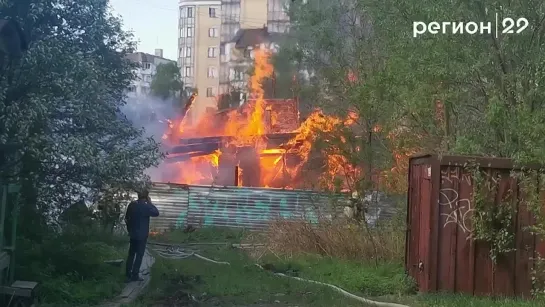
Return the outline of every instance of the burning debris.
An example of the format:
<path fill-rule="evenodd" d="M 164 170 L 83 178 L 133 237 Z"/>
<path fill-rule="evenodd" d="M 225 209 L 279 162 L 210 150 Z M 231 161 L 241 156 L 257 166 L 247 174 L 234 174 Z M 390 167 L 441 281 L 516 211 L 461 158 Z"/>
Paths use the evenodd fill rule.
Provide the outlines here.
<path fill-rule="evenodd" d="M 345 144 L 346 140 L 338 132 L 344 128 L 357 125 L 358 117 L 356 113 L 351 111 L 345 119 L 326 115 L 318 109 L 301 124 L 296 100 L 290 99 L 286 100 L 264 99 L 263 82 L 273 74 L 273 66 L 268 62 L 269 54 L 263 50 L 255 50 L 255 73 L 250 79 L 251 97 L 242 107 L 222 111 L 206 112 L 193 124 L 187 124 L 186 119 L 195 99 L 195 95 L 190 98 L 182 114 L 169 124 L 169 129 L 163 138 L 168 144 L 169 148 L 167 157 L 164 163 L 169 165 L 169 172 L 164 174 L 162 181 L 189 184 L 286 188 L 299 188 L 304 180 L 300 177 L 312 178 L 318 183 L 320 179 L 331 180 L 342 175 L 345 189 L 352 190 L 351 184 L 346 178 L 358 178 L 361 172 L 361 168 L 354 166 L 334 145 L 330 151 L 322 153 L 324 161 L 314 175 L 302 174 L 303 166 L 309 164 L 312 149 L 319 135 L 330 134 L 330 138 L 340 139 Z"/>

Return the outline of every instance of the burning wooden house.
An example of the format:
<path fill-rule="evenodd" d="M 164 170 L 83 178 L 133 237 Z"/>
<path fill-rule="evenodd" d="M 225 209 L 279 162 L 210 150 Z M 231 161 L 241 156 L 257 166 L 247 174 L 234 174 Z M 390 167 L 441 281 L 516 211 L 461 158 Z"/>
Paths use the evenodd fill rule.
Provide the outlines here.
<path fill-rule="evenodd" d="M 299 117 L 296 99 L 271 99 L 260 102 L 256 100 L 251 100 L 240 108 L 225 110 L 204 116 L 199 123 L 181 132 L 176 130 L 167 137 L 171 140 L 172 146 L 168 152 L 166 163 L 176 163 L 178 167 L 172 167 L 172 174 L 165 174 L 167 178 L 178 178 L 185 183 L 224 185 L 288 187 L 293 179 L 293 169 L 301 162 L 297 154 L 301 143 L 294 140 L 299 123 Z M 255 108 L 263 109 L 259 118 L 255 116 Z"/>

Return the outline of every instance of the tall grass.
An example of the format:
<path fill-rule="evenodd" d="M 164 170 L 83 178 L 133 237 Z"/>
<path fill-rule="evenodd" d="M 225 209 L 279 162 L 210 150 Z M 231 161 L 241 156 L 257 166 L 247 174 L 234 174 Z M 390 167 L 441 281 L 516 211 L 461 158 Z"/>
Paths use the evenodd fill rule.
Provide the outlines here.
<path fill-rule="evenodd" d="M 338 219 L 332 220 L 320 219 L 317 225 L 302 219 L 297 220 L 274 220 L 265 234 L 265 244 L 271 252 L 292 256 L 304 254 L 318 254 L 324 256 L 349 260 L 366 261 L 392 261 L 399 262 L 403 260 L 405 248 L 405 227 L 396 220 L 384 223 L 372 228 L 360 223 L 345 219 Z"/>

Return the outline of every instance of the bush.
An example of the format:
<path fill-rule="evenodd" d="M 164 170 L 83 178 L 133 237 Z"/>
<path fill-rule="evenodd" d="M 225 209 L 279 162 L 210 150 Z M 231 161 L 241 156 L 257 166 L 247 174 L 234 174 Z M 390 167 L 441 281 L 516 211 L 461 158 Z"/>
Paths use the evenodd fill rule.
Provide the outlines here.
<path fill-rule="evenodd" d="M 105 260 L 121 259 L 125 257 L 126 238 L 120 238 L 96 228 L 90 228 L 78 229 L 74 228 L 64 230 L 61 234 L 52 233 L 40 243 L 23 237 L 18 238 L 18 250 L 16 270 L 17 279 L 36 281 L 40 283 L 39 298 L 42 302 L 59 304 L 63 303 L 68 304 L 97 303 L 105 298 L 119 293 L 123 285 L 123 275 L 121 269 L 105 263 Z"/>

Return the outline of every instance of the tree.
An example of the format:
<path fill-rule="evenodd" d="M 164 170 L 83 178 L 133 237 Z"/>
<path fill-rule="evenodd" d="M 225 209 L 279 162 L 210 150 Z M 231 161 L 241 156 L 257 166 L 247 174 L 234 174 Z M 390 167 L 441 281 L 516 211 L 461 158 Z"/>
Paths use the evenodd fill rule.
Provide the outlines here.
<path fill-rule="evenodd" d="M 181 80 L 181 74 L 179 69 L 175 62 L 170 62 L 165 64 L 160 64 L 157 66 L 157 70 L 156 74 L 153 78 L 151 85 L 151 90 L 152 94 L 164 100 L 175 97 L 183 93 L 183 84 Z"/>
<path fill-rule="evenodd" d="M 385 65 L 385 58 L 380 54 L 378 45 L 371 34 L 368 16 L 360 3 L 339 2 L 319 0 L 305 3 L 293 3 L 290 7 L 293 24 L 287 41 L 282 45 L 275 62 L 279 71 L 294 72 L 297 96 L 306 94 L 307 108 L 319 107 L 327 113 L 345 118 L 352 113 L 357 113 L 358 117 L 355 129 L 344 129 L 345 137 L 336 140 L 326 139 L 328 145 L 320 148 L 326 157 L 335 154 L 343 154 L 347 165 L 361 168 L 363 172 L 358 173 L 361 178 L 352 178 L 352 191 L 360 191 L 375 188 L 373 177 L 378 170 L 386 169 L 394 158 L 389 145 L 390 141 L 387 137 L 390 131 L 387 126 L 388 120 L 392 115 L 393 107 L 382 102 L 386 88 L 380 83 L 381 71 Z"/>
<path fill-rule="evenodd" d="M 134 67 L 124 56 L 134 51 L 134 42 L 129 34 L 121 30 L 121 21 L 110 14 L 107 0 L 51 0 L 31 1 L 19 1 L 11 0 L 0 3 L 0 17 L 18 19 L 30 41 L 29 52 L 22 58 L 20 66 L 9 66 L 3 71 L 0 81 L 0 119 L 0 143 L 13 145 L 14 150 L 5 153 L 0 161 L 0 175 L 3 182 L 14 181 L 22 183 L 26 226 L 30 226 L 26 234 L 36 233 L 36 225 L 57 214 L 63 209 L 80 200 L 98 200 L 104 193 L 125 192 L 148 182 L 143 170 L 157 163 L 160 155 L 157 144 L 151 139 L 142 139 L 142 131 L 136 130 L 120 111 L 120 107 L 124 105 L 124 94 L 134 76 L 132 72 Z M 40 220 L 31 219 L 32 215 Z"/>
<path fill-rule="evenodd" d="M 544 58 L 543 52 L 544 44 L 543 19 L 545 15 L 545 5 L 537 1 L 528 1 L 515 4 L 509 1 L 417 2 L 396 3 L 396 10 L 389 12 L 383 9 L 384 1 L 372 1 L 366 5 L 374 20 L 375 31 L 383 38 L 384 48 L 389 58 L 387 71 L 390 101 L 399 105 L 402 112 L 413 117 L 411 122 L 423 132 L 433 126 L 435 107 L 437 99 L 444 105 L 442 115 L 444 123 L 438 130 L 437 136 L 441 136 L 443 145 L 442 151 L 457 153 L 510 157 L 522 162 L 545 162 L 544 140 L 541 136 L 545 128 L 543 102 L 545 93 L 539 89 L 544 77 L 542 65 Z M 418 20 L 429 22 L 436 20 L 464 20 L 494 23 L 496 12 L 500 21 L 500 31 L 503 18 L 522 16 L 528 19 L 530 26 L 519 34 L 500 34 L 497 38 L 492 25 L 491 32 L 480 35 L 462 34 L 448 34 L 413 37 L 412 22 Z"/>
<path fill-rule="evenodd" d="M 376 145 L 386 144 L 390 151 L 401 151 L 406 148 L 429 152 L 489 155 L 515 158 L 521 162 L 545 162 L 544 139 L 540 137 L 545 129 L 544 111 L 542 104 L 544 92 L 538 89 L 543 80 L 542 65 L 544 4 L 536 1 L 514 4 L 508 1 L 429 2 L 409 1 L 401 4 L 396 1 L 386 2 L 396 8 L 390 11 L 383 1 L 349 1 L 333 2 L 316 0 L 305 4 L 296 2 L 291 5 L 292 29 L 290 33 L 291 41 L 283 45 L 281 50 L 288 62 L 308 70 L 314 77 L 310 85 L 319 94 L 313 102 L 330 113 L 341 113 L 353 108 L 367 121 L 364 133 L 375 124 L 381 126 L 384 135 L 396 136 L 381 141 Z M 429 34 L 413 38 L 413 21 L 449 21 L 456 20 L 493 21 L 496 11 L 500 17 L 523 16 L 528 19 L 530 25 L 524 32 L 495 37 L 494 33 L 483 35 L 457 34 Z"/>

